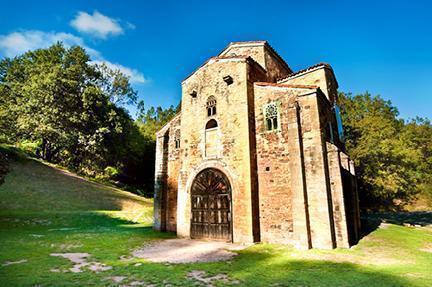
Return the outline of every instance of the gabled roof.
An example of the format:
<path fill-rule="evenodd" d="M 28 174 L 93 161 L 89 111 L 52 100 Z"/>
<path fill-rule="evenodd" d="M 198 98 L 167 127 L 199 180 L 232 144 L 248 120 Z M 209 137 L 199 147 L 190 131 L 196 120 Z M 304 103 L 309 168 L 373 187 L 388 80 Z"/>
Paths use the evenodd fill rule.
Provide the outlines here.
<path fill-rule="evenodd" d="M 288 75 L 288 76 L 277 80 L 277 83 L 282 83 L 285 81 L 300 75 L 316 70 L 323 68 L 327 69 L 331 72 L 337 87 L 338 87 L 338 83 L 334 74 L 334 72 L 330 64 L 322 62 L 309 67 L 298 71 Z"/>
<path fill-rule="evenodd" d="M 182 83 L 192 76 L 194 74 L 203 67 L 210 63 L 212 61 L 217 62 L 215 61 L 222 60 L 243 60 L 256 66 L 265 72 L 265 69 L 251 57 L 246 55 L 238 55 L 234 56 L 221 56 L 211 57 L 200 66 L 191 73 L 185 78 L 182 81 Z"/>
<path fill-rule="evenodd" d="M 244 47 L 251 46 L 265 46 L 286 69 L 292 73 L 293 72 L 292 70 L 284 60 L 273 48 L 267 41 L 244 41 L 240 42 L 231 42 L 218 56 L 222 55 L 230 49 L 231 47 L 236 46 L 246 46 Z"/>
<path fill-rule="evenodd" d="M 254 84 L 258 86 L 268 86 L 285 88 L 302 89 L 318 89 L 319 87 L 320 86 L 313 85 L 309 85 L 291 84 L 283 84 L 267 82 L 255 82 Z"/>

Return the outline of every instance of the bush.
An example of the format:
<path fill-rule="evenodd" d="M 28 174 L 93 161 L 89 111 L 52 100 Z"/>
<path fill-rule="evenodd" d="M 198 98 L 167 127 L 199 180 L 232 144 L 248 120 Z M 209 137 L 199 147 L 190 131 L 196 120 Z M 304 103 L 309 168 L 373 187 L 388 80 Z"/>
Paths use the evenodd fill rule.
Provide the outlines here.
<path fill-rule="evenodd" d="M 119 170 L 117 168 L 110 166 L 109 166 L 104 169 L 104 176 L 109 179 L 112 180 L 114 180 L 119 174 Z"/>

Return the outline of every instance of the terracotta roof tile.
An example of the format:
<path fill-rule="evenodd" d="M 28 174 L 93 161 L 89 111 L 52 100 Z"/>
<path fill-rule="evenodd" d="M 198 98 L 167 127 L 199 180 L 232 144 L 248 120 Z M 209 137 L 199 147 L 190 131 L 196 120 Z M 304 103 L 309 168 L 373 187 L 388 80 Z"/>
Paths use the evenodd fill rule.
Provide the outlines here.
<path fill-rule="evenodd" d="M 317 68 L 324 67 L 330 69 L 333 73 L 333 70 L 331 66 L 327 63 L 319 63 L 304 69 L 298 71 L 290 74 L 286 77 L 277 80 L 278 84 L 279 83 L 292 77 L 309 71 Z"/>
<path fill-rule="evenodd" d="M 285 67 L 289 72 L 292 72 L 291 68 L 289 66 L 285 61 L 276 51 L 267 41 L 257 40 L 259 41 L 246 41 L 234 42 L 230 42 L 230 43 L 226 48 L 221 51 L 219 55 L 226 51 L 229 47 L 234 45 L 249 44 L 261 44 L 268 48 L 279 60 Z"/>
<path fill-rule="evenodd" d="M 203 67 L 212 60 L 217 61 L 217 60 L 230 59 L 238 59 L 245 60 L 259 66 L 259 68 L 265 72 L 266 72 L 264 68 L 251 57 L 246 55 L 233 55 L 231 56 L 215 56 L 210 58 L 206 61 L 200 66 L 191 73 L 185 78 L 181 81 L 183 82 L 193 75 L 196 72 Z"/>
<path fill-rule="evenodd" d="M 282 87 L 291 88 L 308 89 L 315 89 L 319 88 L 318 86 L 314 85 L 304 85 L 282 84 L 266 82 L 256 82 L 253 84 L 260 86 L 269 86 Z"/>

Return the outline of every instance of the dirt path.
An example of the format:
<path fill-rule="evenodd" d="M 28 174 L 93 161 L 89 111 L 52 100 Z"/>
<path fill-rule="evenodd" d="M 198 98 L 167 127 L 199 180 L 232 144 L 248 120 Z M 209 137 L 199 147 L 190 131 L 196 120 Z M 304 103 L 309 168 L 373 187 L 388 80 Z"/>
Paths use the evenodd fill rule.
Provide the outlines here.
<path fill-rule="evenodd" d="M 202 241 L 186 239 L 172 239 L 168 240 L 157 241 L 136 250 L 131 254 L 135 257 L 143 258 L 153 262 L 184 263 L 205 262 L 224 261 L 232 258 L 238 254 L 233 251 L 235 250 L 240 250 L 246 248 L 251 245 L 244 245 L 221 242 Z"/>

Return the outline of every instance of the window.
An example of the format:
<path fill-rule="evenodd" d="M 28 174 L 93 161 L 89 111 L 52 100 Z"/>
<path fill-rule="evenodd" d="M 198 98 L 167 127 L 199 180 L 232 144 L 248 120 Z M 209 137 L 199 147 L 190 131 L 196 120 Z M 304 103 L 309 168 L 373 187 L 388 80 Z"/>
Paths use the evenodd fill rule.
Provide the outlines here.
<path fill-rule="evenodd" d="M 334 143 L 334 139 L 333 126 L 331 122 L 328 122 L 326 129 L 327 136 L 328 140 L 332 143 Z"/>
<path fill-rule="evenodd" d="M 266 128 L 267 131 L 278 130 L 279 128 L 279 113 L 278 104 L 274 102 L 273 103 L 267 104 L 264 109 L 265 124 Z"/>
<path fill-rule="evenodd" d="M 340 111 L 340 109 L 338 105 L 334 105 L 334 109 L 335 113 L 337 126 L 338 136 L 340 141 L 344 141 L 344 137 L 342 121 Z"/>
<path fill-rule="evenodd" d="M 228 76 L 223 77 L 223 79 L 226 83 L 227 85 L 231 85 L 233 82 L 233 78 L 231 76 L 227 75 Z"/>
<path fill-rule="evenodd" d="M 221 147 L 219 143 L 219 135 L 218 124 L 216 120 L 215 119 L 211 119 L 206 123 L 205 130 L 205 156 L 208 158 L 218 157 L 219 153 Z"/>
<path fill-rule="evenodd" d="M 176 130 L 174 138 L 175 146 L 176 149 L 179 149 L 180 147 L 180 130 L 178 130 L 180 129 Z"/>
<path fill-rule="evenodd" d="M 206 106 L 207 110 L 207 113 L 208 117 L 212 116 L 216 114 L 216 100 L 214 96 L 210 96 L 207 100 Z"/>
<path fill-rule="evenodd" d="M 208 121 L 206 125 L 206 130 L 211 129 L 218 127 L 217 121 L 213 119 L 212 119 Z"/>

